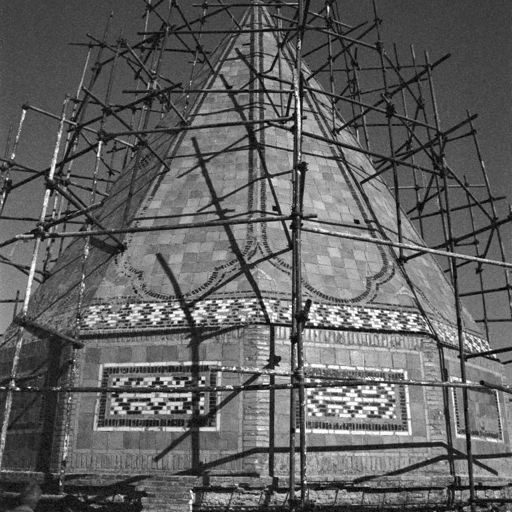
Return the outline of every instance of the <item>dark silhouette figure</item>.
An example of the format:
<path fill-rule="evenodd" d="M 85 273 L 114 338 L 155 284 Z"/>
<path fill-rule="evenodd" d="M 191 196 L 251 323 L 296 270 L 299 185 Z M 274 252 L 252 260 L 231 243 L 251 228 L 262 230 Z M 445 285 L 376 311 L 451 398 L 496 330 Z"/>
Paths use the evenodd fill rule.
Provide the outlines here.
<path fill-rule="evenodd" d="M 19 500 L 19 505 L 13 509 L 7 512 L 34 512 L 35 509 L 41 497 L 42 492 L 40 486 L 35 482 L 29 482 L 24 488 L 20 495 Z"/>

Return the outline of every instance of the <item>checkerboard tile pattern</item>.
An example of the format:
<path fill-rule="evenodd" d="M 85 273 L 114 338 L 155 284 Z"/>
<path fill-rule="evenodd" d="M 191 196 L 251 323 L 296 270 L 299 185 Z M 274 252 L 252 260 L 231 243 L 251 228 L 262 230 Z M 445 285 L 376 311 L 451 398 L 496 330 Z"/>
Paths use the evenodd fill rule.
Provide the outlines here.
<path fill-rule="evenodd" d="M 369 384 L 362 386 L 340 386 L 336 388 L 319 389 L 313 388 L 307 389 L 307 427 L 310 431 L 318 433 L 361 433 L 379 435 L 399 434 L 404 435 L 410 434 L 410 418 L 406 386 L 381 383 Z M 370 370 L 359 370 L 355 368 L 328 366 L 330 367 L 317 367 L 308 369 L 308 373 L 325 376 L 327 378 L 341 378 L 352 379 L 356 378 L 400 380 L 406 379 L 408 374 L 403 370 L 390 369 Z M 307 382 L 322 382 L 322 378 L 307 378 Z"/>
<path fill-rule="evenodd" d="M 119 387 L 131 387 L 136 391 L 137 387 L 164 386 L 183 388 L 185 392 L 171 395 L 159 392 L 149 393 L 133 393 L 121 392 L 105 393 L 100 396 L 96 418 L 96 430 L 145 430 L 149 429 L 166 430 L 180 430 L 195 425 L 208 429 L 215 429 L 217 422 L 217 394 L 213 392 L 201 392 L 195 395 L 185 389 L 191 386 L 205 387 L 218 385 L 218 373 L 209 365 L 195 365 L 175 363 L 141 363 L 137 364 L 110 364 L 102 366 L 101 381 L 102 386 Z"/>
<path fill-rule="evenodd" d="M 480 389 L 478 390 L 468 390 L 470 428 L 472 437 L 483 440 L 498 442 L 503 441 L 503 431 L 498 394 L 496 390 L 488 389 Z M 452 394 L 456 427 L 456 433 L 458 437 L 465 437 L 466 431 L 464 421 L 462 388 L 452 388 Z M 450 379 L 455 382 L 461 382 L 458 378 Z"/>
<path fill-rule="evenodd" d="M 238 297 L 202 300 L 184 308 L 179 301 L 127 303 L 117 306 L 110 303 L 92 305 L 85 309 L 82 319 L 81 329 L 84 334 L 105 331 L 121 332 L 126 331 L 190 327 L 191 321 L 195 327 L 220 327 L 267 323 L 286 324 L 291 323 L 291 305 L 289 301 L 270 298 L 259 299 Z M 430 326 L 419 312 L 412 310 L 395 310 L 381 308 L 341 305 L 313 304 L 309 316 L 308 327 L 355 330 L 432 334 Z M 442 342 L 457 346 L 457 333 L 455 327 L 432 320 L 432 325 Z M 481 351 L 490 349 L 487 340 L 465 331 L 465 343 L 468 351 Z"/>

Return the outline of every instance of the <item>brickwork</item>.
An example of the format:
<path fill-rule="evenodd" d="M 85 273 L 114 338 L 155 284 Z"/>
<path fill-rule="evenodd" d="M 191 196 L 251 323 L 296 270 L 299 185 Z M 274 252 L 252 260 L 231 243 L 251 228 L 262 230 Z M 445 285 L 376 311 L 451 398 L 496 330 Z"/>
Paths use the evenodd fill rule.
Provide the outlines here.
<path fill-rule="evenodd" d="M 239 420 L 240 397 L 233 394 L 228 397 L 207 396 L 204 402 L 204 414 L 191 418 L 185 409 L 178 412 L 173 421 L 170 414 L 148 414 L 148 400 L 161 402 L 161 397 L 147 396 L 130 417 L 112 414 L 116 403 L 94 396 L 80 397 L 74 424 L 75 436 L 72 467 L 79 471 L 92 468 L 118 470 L 150 468 L 171 471 L 190 470 L 193 466 L 228 457 L 241 450 L 241 426 Z M 139 376 L 178 375 L 189 379 L 195 368 L 208 379 L 217 378 L 209 368 L 221 361 L 233 365 L 240 365 L 242 331 L 233 330 L 228 334 L 215 335 L 214 331 L 197 333 L 193 338 L 185 333 L 163 336 L 121 338 L 92 342 L 86 351 L 82 369 L 82 384 L 97 386 L 105 368 L 116 369 L 127 372 L 114 375 Z M 110 409 L 110 423 L 98 423 L 102 403 Z M 215 381 L 226 385 L 238 383 L 238 376 L 227 375 Z M 189 425 L 166 425 L 180 418 Z M 197 360 L 198 367 L 176 362 Z M 222 402 L 222 417 L 218 413 L 217 406 Z M 239 463 L 226 463 L 231 469 Z M 199 397 L 198 404 L 200 410 L 201 401 Z"/>
<path fill-rule="evenodd" d="M 105 502 L 116 499 L 117 503 L 122 499 L 126 503 L 139 504 L 144 512 L 182 512 L 190 510 L 197 512 L 210 512 L 222 510 L 243 510 L 263 512 L 270 510 L 285 512 L 289 510 L 286 481 L 273 481 L 269 479 L 245 477 L 232 478 L 220 477 L 155 476 L 141 475 L 135 478 L 129 474 L 119 473 L 115 475 L 104 474 L 76 476 L 68 487 L 69 492 L 79 493 L 97 503 L 99 497 Z M 468 500 L 467 480 L 463 479 L 455 486 L 449 478 L 433 477 L 428 488 L 416 479 L 405 477 L 389 477 L 376 480 L 369 483 L 353 484 L 349 482 L 311 482 L 308 494 L 309 502 L 315 509 L 330 512 L 342 512 L 370 507 L 381 509 L 386 506 L 394 508 L 402 504 L 408 508 L 441 509 L 453 510 Z M 476 490 L 477 499 L 511 499 L 512 493 L 505 480 L 493 479 L 482 479 Z M 43 474 L 24 474 L 5 472 L 0 487 L 0 497 L 2 491 L 20 489 L 19 483 L 31 478 L 43 484 Z"/>
<path fill-rule="evenodd" d="M 28 393 L 14 393 L 4 459 L 7 467 L 18 470 L 53 470 L 55 466 L 55 454 L 52 448 L 61 435 L 61 425 L 56 419 L 58 412 L 59 397 L 54 394 Z M 40 340 L 26 333 L 24 338 L 18 370 L 19 384 L 26 386 L 52 386 L 61 383 L 59 379 L 61 369 L 65 358 L 64 353 L 59 346 L 47 340 Z M 13 350 L 12 343 L 4 347 L 0 352 L 0 375 L 1 379 L 7 379 L 11 370 Z M 4 409 L 5 394 L 2 394 L 0 402 L 0 419 Z"/>
<path fill-rule="evenodd" d="M 468 497 L 467 482 L 463 481 L 453 487 L 451 480 L 441 477 L 431 477 L 431 485 L 427 489 L 420 481 L 406 477 L 390 477 L 363 484 L 355 485 L 348 483 L 335 484 L 326 482 L 320 483 L 312 482 L 308 494 L 308 501 L 314 510 L 322 510 L 332 512 L 343 512 L 349 510 L 374 509 L 381 510 L 387 507 L 394 509 L 401 506 L 405 508 L 425 510 L 440 508 L 450 510 L 467 503 Z M 277 487 L 270 485 L 263 487 L 254 481 L 236 482 L 235 485 L 215 479 L 213 487 L 197 486 L 193 489 L 195 497 L 193 511 L 202 512 L 241 508 L 253 511 L 275 510 L 284 511 L 289 510 L 287 503 L 287 489 L 283 481 Z M 477 499 L 502 498 L 510 498 L 512 494 L 505 481 L 482 481 L 476 492 Z"/>
<path fill-rule="evenodd" d="M 236 393 L 219 396 L 219 432 L 199 432 L 195 439 L 189 432 L 166 432 L 161 429 L 139 431 L 99 430 L 94 425 L 100 396 L 85 395 L 77 400 L 73 432 L 73 446 L 68 472 L 78 474 L 93 472 L 114 479 L 118 474 L 135 475 L 142 473 L 169 475 L 193 469 L 197 463 L 197 447 L 200 446 L 199 471 L 208 474 L 224 473 L 223 485 L 229 487 L 241 474 L 259 474 L 260 478 L 252 482 L 256 486 L 273 475 L 286 479 L 288 474 L 288 392 L 278 391 L 274 393 L 273 417 L 268 393 L 258 393 L 254 401 Z M 437 388 L 408 387 L 408 402 L 412 430 L 406 433 L 373 430 L 357 433 L 308 431 L 308 473 L 311 484 L 372 479 L 396 473 L 407 479 L 416 474 L 420 478 L 449 478 L 448 448 L 443 393 Z M 193 349 L 191 334 L 180 334 L 105 338 L 88 341 L 80 370 L 83 385 L 97 385 L 101 380 L 104 367 L 133 368 L 139 359 L 141 369 L 152 365 L 161 369 L 165 361 L 191 360 L 191 349 L 202 363 L 221 361 L 226 365 L 267 366 L 270 355 L 270 339 L 276 355 L 282 358 L 277 368 L 285 371 L 289 366 L 289 328 L 258 326 L 225 332 L 211 331 L 196 332 L 197 347 Z M 309 373 L 323 371 L 330 375 L 356 368 L 358 372 L 387 371 L 417 380 L 440 380 L 439 351 L 431 339 L 420 335 L 411 336 L 307 329 L 304 334 Z M 266 496 L 274 505 L 282 501 L 284 494 L 275 489 L 270 495 L 261 490 L 248 491 L 243 487 L 235 491 L 196 490 L 195 495 L 203 510 L 231 499 L 255 506 Z M 505 459 L 500 459 L 500 454 L 508 450 L 508 425 L 504 424 L 504 442 L 474 441 L 475 453 L 486 455 L 475 468 L 480 482 L 493 472 L 503 476 L 510 474 Z M 363 494 L 338 489 L 312 490 L 311 497 L 320 504 L 355 503 Z M 179 508 L 190 500 L 190 494 L 181 488 L 174 499 L 171 490 L 154 498 L 144 497 L 146 510 L 157 511 L 165 510 L 163 501 L 170 500 Z M 470 379 L 499 377 L 499 366 L 495 361 L 469 364 Z M 463 452 L 463 439 L 456 439 L 456 418 L 450 401 L 450 420 L 454 436 L 454 449 Z M 251 378 L 222 373 L 222 383 L 240 383 Z M 450 374 L 457 375 L 457 362 L 453 351 L 446 354 Z M 463 476 L 467 468 L 460 454 L 454 462 L 457 473 Z M 503 397 L 498 393 L 501 412 L 508 409 Z M 386 500 L 400 499 L 388 489 Z M 364 493 L 367 500 L 380 499 L 370 493 Z M 425 499 L 425 493 L 417 491 L 417 499 Z M 443 498 L 445 491 L 439 491 L 438 499 Z M 287 381 L 276 376 L 277 383 Z M 269 422 L 273 422 L 272 439 Z M 275 453 L 270 459 L 270 446 Z M 24 444 L 29 437 L 23 433 Z M 151 488 L 157 495 L 157 485 Z"/>
<path fill-rule="evenodd" d="M 71 473 L 98 472 L 105 474 L 150 472 L 168 475 L 183 471 L 227 472 L 233 475 L 248 473 L 286 477 L 288 473 L 288 391 L 276 391 L 271 401 L 268 392 L 222 394 L 217 399 L 219 429 L 211 432 L 204 429 L 192 434 L 189 428 L 181 432 L 168 432 L 149 423 L 141 431 L 127 431 L 116 425 L 101 429 L 97 423 L 101 396 L 85 395 L 77 398 L 74 412 L 72 449 L 68 469 Z M 457 421 L 452 393 L 448 393 L 448 408 L 439 389 L 408 386 L 406 408 L 410 427 L 405 431 L 393 431 L 381 426 L 395 424 L 400 418 L 389 412 L 378 417 L 369 411 L 363 422 L 366 429 L 315 429 L 311 422 L 318 419 L 313 410 L 318 400 L 310 393 L 308 437 L 308 473 L 311 479 L 348 480 L 395 473 L 445 476 L 449 474 L 447 427 L 446 417 L 451 424 L 454 450 L 464 451 L 463 438 L 457 437 Z M 286 371 L 289 367 L 289 328 L 254 326 L 243 329 L 213 330 L 144 336 L 112 336 L 108 338 L 89 339 L 81 361 L 81 384 L 94 386 L 101 383 L 105 368 L 117 368 L 121 372 L 110 375 L 151 375 L 156 378 L 168 371 L 184 370 L 182 362 L 196 358 L 202 371 L 221 363 L 225 365 L 264 367 L 269 363 L 271 351 L 281 359 L 277 368 Z M 439 350 L 429 336 L 306 329 L 304 335 L 308 375 L 338 376 L 348 371 L 350 376 L 384 374 L 417 380 L 440 380 Z M 497 471 L 500 476 L 510 473 L 506 461 L 499 455 L 508 450 L 508 424 L 504 422 L 509 403 L 498 393 L 502 440 L 495 442 L 474 438 L 475 453 L 486 456 L 475 468 L 478 479 Z M 500 366 L 494 360 L 468 364 L 469 379 L 501 382 Z M 27 447 L 27 456 L 20 452 L 18 469 L 28 468 L 36 459 L 37 438 L 20 429 L 9 436 L 20 436 L 17 442 Z M 448 374 L 456 378 L 458 374 L 456 352 L 445 349 Z M 222 372 L 221 384 L 264 381 Z M 463 475 L 466 469 L 463 457 L 459 454 L 454 461 L 457 472 Z M 401 397 L 400 385 L 392 390 L 385 388 L 386 396 Z M 363 387 L 352 389 L 362 398 Z M 276 382 L 287 382 L 285 378 L 275 377 Z M 144 403 L 138 416 L 145 416 Z M 485 400 L 479 407 L 489 407 Z"/>
<path fill-rule="evenodd" d="M 242 415 L 243 446 L 244 452 L 256 451 L 256 454 L 244 458 L 244 469 L 249 472 L 266 473 L 266 457 L 262 447 L 267 451 L 269 444 L 269 392 L 263 390 L 244 394 Z M 269 359 L 268 328 L 252 327 L 245 331 L 242 360 L 249 366 L 263 369 L 268 363 Z M 254 377 L 245 374 L 242 382 L 249 383 L 257 381 Z M 258 382 L 268 382 L 268 378 L 257 379 Z"/>

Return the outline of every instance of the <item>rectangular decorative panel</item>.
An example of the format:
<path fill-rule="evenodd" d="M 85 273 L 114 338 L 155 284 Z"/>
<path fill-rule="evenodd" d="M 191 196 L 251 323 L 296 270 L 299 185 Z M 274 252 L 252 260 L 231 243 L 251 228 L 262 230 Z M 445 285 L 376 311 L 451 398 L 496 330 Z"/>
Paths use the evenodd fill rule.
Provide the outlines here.
<path fill-rule="evenodd" d="M 472 437 L 479 438 L 483 440 L 498 442 L 503 440 L 503 435 L 498 394 L 496 390 L 488 389 L 472 390 L 468 390 L 469 420 L 469 424 Z M 463 401 L 463 392 L 461 388 L 452 388 L 452 393 L 454 404 L 455 419 L 457 436 L 461 437 L 465 436 L 466 432 L 464 420 Z M 453 378 L 452 381 L 461 382 L 459 378 Z"/>
<path fill-rule="evenodd" d="M 97 407 L 96 426 L 97 430 L 180 430 L 195 426 L 210 430 L 217 428 L 217 394 L 213 391 L 202 391 L 196 392 L 186 390 L 191 387 L 202 388 L 218 385 L 218 373 L 207 363 L 195 365 L 184 363 L 164 362 L 159 363 L 105 364 L 101 367 L 101 385 L 106 387 L 133 388 L 134 392 L 119 391 L 100 394 Z M 136 392 L 136 388 L 159 387 L 183 388 L 183 392 L 172 394 L 157 391 L 148 393 Z"/>
<path fill-rule="evenodd" d="M 410 420 L 408 392 L 405 385 L 380 382 L 372 383 L 371 380 L 399 381 L 407 378 L 407 371 L 399 369 L 361 369 L 329 365 L 329 367 L 308 367 L 306 382 L 322 384 L 327 379 L 365 379 L 370 381 L 366 385 L 350 386 L 340 383 L 337 387 L 325 388 L 307 388 L 307 430 L 318 433 L 359 433 L 381 435 L 397 434 L 410 435 Z"/>

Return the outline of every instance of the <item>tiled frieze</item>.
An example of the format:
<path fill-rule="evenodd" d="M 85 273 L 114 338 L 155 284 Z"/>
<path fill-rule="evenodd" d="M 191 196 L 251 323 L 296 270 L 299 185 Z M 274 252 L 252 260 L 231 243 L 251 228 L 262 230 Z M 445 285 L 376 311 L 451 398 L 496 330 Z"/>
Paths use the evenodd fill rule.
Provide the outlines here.
<path fill-rule="evenodd" d="M 113 304 L 96 304 L 86 308 L 83 315 L 81 329 L 84 334 L 102 331 L 112 331 L 116 332 L 172 328 L 190 328 L 192 323 L 194 327 L 224 327 L 263 323 L 286 324 L 291 323 L 291 306 L 289 301 L 277 299 L 235 298 L 219 298 L 199 301 L 185 308 L 179 301 Z M 419 312 L 408 309 L 396 310 L 370 307 L 339 305 L 313 304 L 309 316 L 308 327 L 369 331 L 416 333 L 432 334 L 432 325 L 437 335 L 445 343 L 457 346 L 457 333 L 454 327 L 435 321 L 429 324 Z M 468 351 L 481 351 L 490 349 L 487 340 L 465 331 L 465 344 Z"/>
<path fill-rule="evenodd" d="M 149 429 L 166 430 L 181 430 L 195 425 L 205 429 L 215 429 L 217 425 L 217 394 L 213 391 L 194 393 L 186 390 L 190 387 L 206 387 L 218 385 L 218 372 L 209 364 L 194 365 L 185 363 L 162 362 L 157 364 L 151 363 L 102 364 L 100 377 L 102 386 L 129 388 L 167 386 L 174 388 L 183 388 L 183 393 L 169 395 L 164 393 L 156 392 L 149 393 L 125 392 L 104 393 L 99 397 L 96 418 L 96 430 L 145 430 Z"/>
<path fill-rule="evenodd" d="M 309 431 L 315 433 L 330 433 L 351 434 L 360 433 L 378 435 L 411 435 L 411 421 L 409 409 L 409 399 L 406 386 L 399 384 L 377 383 L 370 383 L 360 386 L 345 386 L 341 384 L 335 388 L 307 388 L 307 413 L 306 426 Z M 360 369 L 337 366 L 322 367 L 318 366 L 308 367 L 306 382 L 322 382 L 321 377 L 325 378 L 348 379 L 403 380 L 407 378 L 406 370 L 388 369 Z"/>
<path fill-rule="evenodd" d="M 489 441 L 499 442 L 503 440 L 503 432 L 498 395 L 497 391 L 492 389 L 468 389 L 469 418 L 471 434 L 473 438 Z M 452 393 L 454 409 L 454 414 L 456 426 L 456 433 L 458 437 L 465 437 L 466 431 L 464 420 L 463 397 L 463 392 L 461 388 L 452 388 Z M 451 378 L 455 382 L 460 382 L 459 378 Z"/>
<path fill-rule="evenodd" d="M 450 345 L 458 346 L 458 337 L 457 330 L 453 327 L 449 325 L 433 320 L 432 324 L 437 334 L 441 340 Z M 466 349 L 471 352 L 479 352 L 487 350 L 491 350 L 488 341 L 466 331 L 464 334 L 464 341 Z"/>

